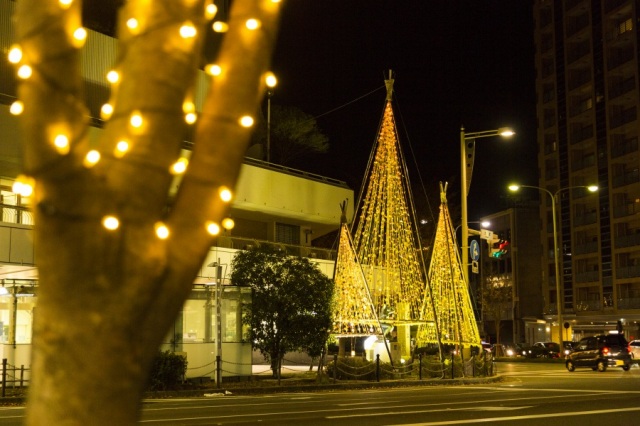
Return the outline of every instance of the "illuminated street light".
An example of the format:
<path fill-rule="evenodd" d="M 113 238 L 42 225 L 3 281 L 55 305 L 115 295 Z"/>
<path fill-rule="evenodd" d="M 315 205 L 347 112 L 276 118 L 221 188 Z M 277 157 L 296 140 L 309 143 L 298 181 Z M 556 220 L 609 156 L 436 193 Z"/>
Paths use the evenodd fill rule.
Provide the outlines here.
<path fill-rule="evenodd" d="M 479 138 L 492 137 L 498 136 L 505 137 L 512 137 L 515 133 L 511 128 L 503 127 L 495 130 L 491 130 L 465 133 L 465 128 L 461 126 L 460 135 L 461 180 L 461 226 L 462 230 L 461 241 L 461 249 L 462 255 L 461 259 L 464 281 L 467 286 L 469 285 L 468 256 L 468 237 L 467 206 L 467 197 L 470 184 L 473 167 L 475 144 L 475 140 Z"/>
<path fill-rule="evenodd" d="M 269 73 L 266 78 L 266 83 L 268 88 L 267 93 L 267 133 L 266 156 L 266 161 L 270 163 L 270 151 L 271 127 L 271 98 L 273 94 L 273 90 L 277 84 L 277 79 L 273 73 Z"/>
<path fill-rule="evenodd" d="M 574 186 L 562 188 L 559 189 L 554 193 L 545 188 L 536 186 L 512 184 L 508 187 L 511 192 L 516 192 L 521 188 L 533 188 L 546 193 L 551 197 L 554 250 L 554 262 L 555 270 L 556 292 L 557 318 L 559 329 L 559 343 L 561 350 L 563 347 L 563 331 L 562 306 L 564 303 L 564 298 L 561 294 L 562 287 L 560 280 L 560 265 L 558 243 L 557 221 L 556 212 L 556 204 L 558 195 L 562 191 L 578 188 L 585 188 L 592 192 L 598 191 L 598 185 L 582 186 Z"/>

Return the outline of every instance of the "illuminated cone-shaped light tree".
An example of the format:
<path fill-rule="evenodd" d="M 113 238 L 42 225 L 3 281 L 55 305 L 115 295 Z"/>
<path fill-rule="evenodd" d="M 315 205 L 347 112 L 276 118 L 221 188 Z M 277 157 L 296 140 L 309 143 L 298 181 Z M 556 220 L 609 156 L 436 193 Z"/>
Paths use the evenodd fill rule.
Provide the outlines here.
<path fill-rule="evenodd" d="M 345 218 L 341 225 L 337 259 L 334 277 L 335 284 L 333 310 L 333 325 L 332 334 L 339 338 L 344 337 L 351 337 L 367 335 L 381 335 L 382 331 L 366 280 L 361 266 L 354 251 L 352 239 Z"/>
<path fill-rule="evenodd" d="M 440 211 L 428 274 L 429 282 L 433 293 L 434 307 L 425 306 L 424 313 L 425 319 L 432 319 L 431 316 L 434 311 L 438 322 L 425 322 L 418 327 L 417 344 L 423 346 L 430 344 L 454 345 L 463 347 L 480 346 L 480 338 L 471 302 L 468 288 L 463 277 L 460 257 L 446 199 L 446 186 L 441 186 L 441 202 Z M 438 325 L 439 331 L 434 325 Z"/>
<path fill-rule="evenodd" d="M 403 356 L 408 356 L 410 349 L 409 325 L 418 323 L 421 319 L 422 308 L 429 296 L 425 282 L 425 267 L 417 231 L 407 170 L 400 146 L 391 101 L 393 79 L 386 80 L 387 88 L 387 97 L 384 113 L 377 140 L 369 162 L 359 203 L 354 235 L 354 246 L 371 292 L 374 305 L 381 322 L 391 324 L 396 328 L 398 341 Z"/>

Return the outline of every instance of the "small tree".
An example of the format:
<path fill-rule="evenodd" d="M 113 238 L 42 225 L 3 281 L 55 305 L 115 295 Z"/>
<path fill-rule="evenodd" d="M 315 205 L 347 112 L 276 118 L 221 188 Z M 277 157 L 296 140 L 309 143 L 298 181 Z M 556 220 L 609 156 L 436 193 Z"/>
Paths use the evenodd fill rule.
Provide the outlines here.
<path fill-rule="evenodd" d="M 328 138 L 320 130 L 314 117 L 295 107 L 279 106 L 272 106 L 271 111 L 270 157 L 272 162 L 287 166 L 291 166 L 294 161 L 313 154 L 326 153 L 329 148 Z M 257 127 L 252 139 L 253 143 L 258 143 L 266 145 L 267 135 L 267 123 L 263 122 Z"/>
<path fill-rule="evenodd" d="M 501 322 L 507 311 L 511 305 L 512 297 L 512 286 L 510 281 L 504 276 L 493 275 L 486 278 L 484 285 L 481 291 L 482 308 L 485 313 L 485 318 L 488 316 L 494 320 L 496 332 L 496 343 L 500 343 L 500 330 Z"/>
<path fill-rule="evenodd" d="M 248 306 L 244 321 L 249 327 L 248 337 L 254 348 L 259 350 L 266 360 L 270 361 L 274 377 L 279 377 L 279 367 L 285 353 L 297 350 L 310 350 L 315 354 L 317 349 L 322 347 L 328 338 L 331 321 L 330 305 L 334 283 L 306 258 L 288 256 L 285 252 L 268 246 L 262 246 L 239 252 L 232 262 L 231 282 L 235 285 L 252 287 L 252 304 Z"/>

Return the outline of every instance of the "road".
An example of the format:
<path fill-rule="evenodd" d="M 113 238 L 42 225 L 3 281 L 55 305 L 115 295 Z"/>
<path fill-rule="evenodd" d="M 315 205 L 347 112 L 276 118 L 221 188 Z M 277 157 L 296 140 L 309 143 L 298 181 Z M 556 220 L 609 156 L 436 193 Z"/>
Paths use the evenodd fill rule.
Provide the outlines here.
<path fill-rule="evenodd" d="M 441 385 L 404 388 L 275 394 L 251 396 L 221 395 L 206 398 L 159 400 L 145 400 L 140 424 L 147 425 L 329 425 L 336 426 L 360 424 L 405 426 L 464 425 L 484 423 L 526 426 L 532 425 L 561 426 L 604 424 L 636 424 L 640 414 L 640 368 L 634 366 L 628 373 L 618 369 L 610 369 L 603 373 L 582 369 L 569 374 L 561 364 L 537 364 L 499 363 L 498 370 L 506 379 L 496 384 L 447 386 Z M 0 408 L 0 425 L 20 425 L 22 408 Z"/>

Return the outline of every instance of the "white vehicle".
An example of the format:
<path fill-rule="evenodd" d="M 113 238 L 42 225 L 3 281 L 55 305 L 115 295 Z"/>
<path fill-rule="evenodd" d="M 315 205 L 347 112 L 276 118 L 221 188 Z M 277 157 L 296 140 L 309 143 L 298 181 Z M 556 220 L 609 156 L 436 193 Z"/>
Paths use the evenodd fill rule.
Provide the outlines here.
<path fill-rule="evenodd" d="M 629 348 L 633 359 L 640 359 L 640 340 L 634 340 L 630 342 L 629 343 Z"/>

